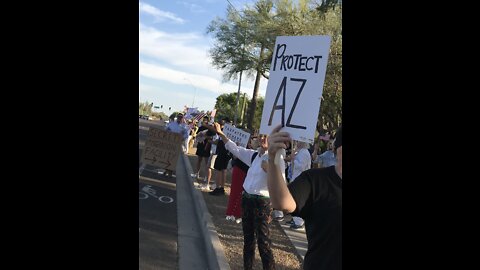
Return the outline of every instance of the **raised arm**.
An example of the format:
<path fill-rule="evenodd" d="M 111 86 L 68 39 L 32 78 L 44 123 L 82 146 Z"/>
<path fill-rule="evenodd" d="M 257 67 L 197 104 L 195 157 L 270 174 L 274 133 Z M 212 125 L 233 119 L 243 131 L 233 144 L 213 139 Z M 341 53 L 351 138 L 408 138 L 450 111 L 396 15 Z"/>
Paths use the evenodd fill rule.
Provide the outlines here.
<path fill-rule="evenodd" d="M 228 139 L 221 129 L 220 124 L 218 123 L 214 123 L 215 127 L 215 131 L 221 138 L 225 144 L 225 148 L 244 163 L 249 166 L 251 166 L 251 160 L 252 156 L 255 151 L 256 150 L 249 149 L 243 148 L 245 147 L 238 146 L 233 142 Z"/>
<path fill-rule="evenodd" d="M 279 125 L 272 130 L 272 132 L 268 138 L 268 146 L 269 144 L 268 153 L 269 157 L 267 177 L 268 181 L 268 186 L 270 198 L 273 208 L 282 210 L 288 213 L 290 213 L 294 211 L 296 207 L 296 203 L 291 194 L 282 175 L 280 167 L 274 163 L 276 152 L 282 148 L 286 150 L 286 146 L 285 142 L 292 140 L 287 132 L 279 132 L 281 126 Z"/>

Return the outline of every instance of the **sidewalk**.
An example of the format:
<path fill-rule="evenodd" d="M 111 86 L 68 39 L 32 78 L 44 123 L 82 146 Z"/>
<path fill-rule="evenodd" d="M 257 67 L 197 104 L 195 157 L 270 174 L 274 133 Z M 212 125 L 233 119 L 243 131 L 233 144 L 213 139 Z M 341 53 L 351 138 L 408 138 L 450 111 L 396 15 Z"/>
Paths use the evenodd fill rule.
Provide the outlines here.
<path fill-rule="evenodd" d="M 303 260 L 305 258 L 304 257 L 308 248 L 308 242 L 307 242 L 305 230 L 295 230 L 291 229 L 289 224 L 286 224 L 287 218 L 283 221 L 279 222 L 283 230 L 286 234 L 292 243 L 295 247 L 299 256 L 301 256 Z M 285 215 L 285 217 L 290 217 L 290 215 Z"/>

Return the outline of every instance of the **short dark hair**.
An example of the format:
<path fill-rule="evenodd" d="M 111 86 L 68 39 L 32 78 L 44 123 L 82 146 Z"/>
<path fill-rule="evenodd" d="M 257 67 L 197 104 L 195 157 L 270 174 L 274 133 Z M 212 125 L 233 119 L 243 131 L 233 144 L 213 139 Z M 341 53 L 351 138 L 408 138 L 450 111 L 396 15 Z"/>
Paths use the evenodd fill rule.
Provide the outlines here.
<path fill-rule="evenodd" d="M 340 127 L 337 131 L 335 135 L 335 139 L 334 144 L 335 152 L 341 145 L 342 147 L 342 127 Z"/>

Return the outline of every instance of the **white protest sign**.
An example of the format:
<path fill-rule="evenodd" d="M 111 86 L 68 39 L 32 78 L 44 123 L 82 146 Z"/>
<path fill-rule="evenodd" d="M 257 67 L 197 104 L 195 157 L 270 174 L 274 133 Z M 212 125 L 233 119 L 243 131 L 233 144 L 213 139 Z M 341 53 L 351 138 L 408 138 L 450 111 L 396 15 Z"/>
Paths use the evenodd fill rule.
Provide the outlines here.
<path fill-rule="evenodd" d="M 329 52 L 330 42 L 330 36 L 278 36 L 276 41 L 270 69 L 270 73 L 263 110 L 260 129 L 260 133 L 269 135 L 275 126 L 282 124 L 282 130 L 290 133 L 292 139 L 306 142 L 313 143 L 324 83 Z"/>
<path fill-rule="evenodd" d="M 223 132 L 229 140 L 233 141 L 234 143 L 238 143 L 238 145 L 246 148 L 250 137 L 249 133 L 237 128 L 236 128 L 229 124 L 225 124 L 223 128 Z"/>

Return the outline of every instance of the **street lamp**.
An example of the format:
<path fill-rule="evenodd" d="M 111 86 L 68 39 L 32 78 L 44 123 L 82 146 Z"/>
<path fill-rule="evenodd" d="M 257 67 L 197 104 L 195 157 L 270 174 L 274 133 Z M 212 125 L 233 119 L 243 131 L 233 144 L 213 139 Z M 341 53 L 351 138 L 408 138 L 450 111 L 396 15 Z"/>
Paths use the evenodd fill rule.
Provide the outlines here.
<path fill-rule="evenodd" d="M 189 79 L 185 78 L 182 78 L 189 83 L 195 90 L 193 98 L 192 107 L 193 109 L 195 100 L 197 89 L 191 82 Z"/>

